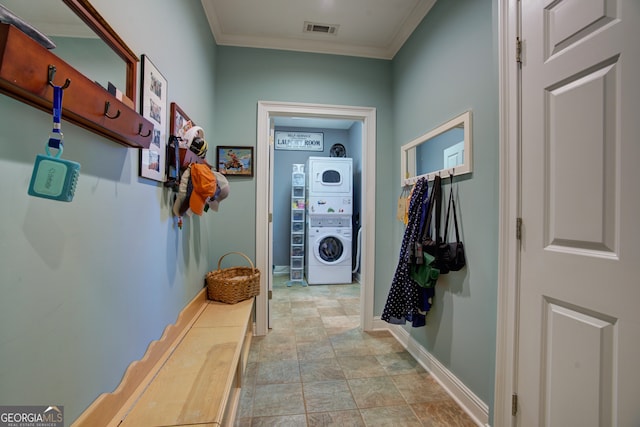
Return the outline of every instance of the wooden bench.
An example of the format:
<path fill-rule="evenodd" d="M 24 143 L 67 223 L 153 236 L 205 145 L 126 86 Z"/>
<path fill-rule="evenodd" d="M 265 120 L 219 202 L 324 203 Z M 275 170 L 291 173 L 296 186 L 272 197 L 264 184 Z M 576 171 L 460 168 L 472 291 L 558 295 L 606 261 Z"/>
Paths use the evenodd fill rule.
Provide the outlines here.
<path fill-rule="evenodd" d="M 72 425 L 77 427 L 92 426 L 150 427 L 159 426 L 220 426 L 233 424 L 240 394 L 241 382 L 246 364 L 252 333 L 253 298 L 233 305 L 206 300 L 206 293 L 202 292 L 183 311 L 173 333 L 165 331 L 162 339 L 150 346 L 144 358 L 133 364 L 127 371 L 120 386 L 112 393 L 100 396 Z M 166 349 L 152 367 L 150 361 L 161 347 Z M 172 341 L 165 339 L 165 335 L 173 337 Z M 143 370 L 138 364 L 146 366 Z"/>

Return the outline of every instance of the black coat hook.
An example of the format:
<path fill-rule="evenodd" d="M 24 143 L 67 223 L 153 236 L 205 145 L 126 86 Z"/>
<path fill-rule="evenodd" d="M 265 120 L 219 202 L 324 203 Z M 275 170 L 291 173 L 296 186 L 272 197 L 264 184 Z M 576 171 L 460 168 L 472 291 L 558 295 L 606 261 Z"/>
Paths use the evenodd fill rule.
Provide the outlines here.
<path fill-rule="evenodd" d="M 144 135 L 142 135 L 142 131 L 143 125 L 141 122 L 139 125 L 138 135 L 139 135 L 145 138 L 151 135 L 151 130 L 147 130 L 149 131 Z"/>
<path fill-rule="evenodd" d="M 48 84 L 53 87 L 55 87 L 54 83 L 53 85 L 53 80 L 55 76 L 57 70 L 55 66 L 53 65 L 49 65 L 48 68 Z M 67 77 L 64 84 L 61 88 L 63 90 L 69 87 L 71 80 Z"/>
<path fill-rule="evenodd" d="M 121 110 L 120 112 L 119 108 L 115 116 L 110 116 L 108 113 L 110 106 L 110 102 L 106 100 L 105 105 L 104 114 L 107 118 L 111 119 L 115 119 L 119 117 L 121 113 Z"/>

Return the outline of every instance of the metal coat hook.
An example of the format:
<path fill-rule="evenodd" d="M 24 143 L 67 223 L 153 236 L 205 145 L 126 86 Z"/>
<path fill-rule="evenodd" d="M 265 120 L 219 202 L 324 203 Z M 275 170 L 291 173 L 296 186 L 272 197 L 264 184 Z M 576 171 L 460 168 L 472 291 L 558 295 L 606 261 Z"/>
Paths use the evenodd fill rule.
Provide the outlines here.
<path fill-rule="evenodd" d="M 147 137 L 151 135 L 151 130 L 147 130 L 149 131 L 144 135 L 142 135 L 142 131 L 143 125 L 141 122 L 139 125 L 138 135 L 139 135 L 146 138 Z"/>
<path fill-rule="evenodd" d="M 115 116 L 110 116 L 108 113 L 108 112 L 110 108 L 110 102 L 108 101 L 105 102 L 104 116 L 105 116 L 110 119 L 115 119 L 119 117 L 121 113 L 121 112 L 118 108 L 118 110 Z"/>
<path fill-rule="evenodd" d="M 57 70 L 55 66 L 53 65 L 49 65 L 48 68 L 48 84 L 53 87 L 54 87 L 53 80 L 55 76 Z M 63 90 L 69 87 L 71 80 L 67 77 L 64 84 L 61 88 Z"/>

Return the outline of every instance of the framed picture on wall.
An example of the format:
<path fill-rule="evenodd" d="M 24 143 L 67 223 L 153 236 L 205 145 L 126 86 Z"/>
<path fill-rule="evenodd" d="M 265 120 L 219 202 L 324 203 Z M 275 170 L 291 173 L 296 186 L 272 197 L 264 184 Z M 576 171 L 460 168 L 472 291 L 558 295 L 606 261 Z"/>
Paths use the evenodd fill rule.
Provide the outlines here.
<path fill-rule="evenodd" d="M 168 82 L 150 60 L 147 55 L 142 54 L 142 59 L 140 101 L 140 114 L 151 122 L 154 126 L 149 148 L 140 150 L 140 176 L 162 182 L 166 181 L 166 157 L 168 110 Z"/>
<path fill-rule="evenodd" d="M 179 183 L 181 169 L 184 158 L 184 154 L 181 155 L 181 150 L 180 145 L 187 127 L 191 125 L 191 121 L 184 111 L 173 101 L 170 105 L 170 110 L 169 131 L 170 135 L 167 146 L 167 152 L 166 179 L 165 186 L 177 187 Z"/>
<path fill-rule="evenodd" d="M 171 113 L 170 126 L 170 133 L 175 136 L 182 137 L 184 133 L 185 128 L 191 120 L 187 114 L 173 101 L 170 106 Z"/>
<path fill-rule="evenodd" d="M 254 172 L 253 147 L 237 146 L 216 146 L 216 163 L 218 172 L 224 175 L 231 176 L 247 176 L 252 177 Z"/>

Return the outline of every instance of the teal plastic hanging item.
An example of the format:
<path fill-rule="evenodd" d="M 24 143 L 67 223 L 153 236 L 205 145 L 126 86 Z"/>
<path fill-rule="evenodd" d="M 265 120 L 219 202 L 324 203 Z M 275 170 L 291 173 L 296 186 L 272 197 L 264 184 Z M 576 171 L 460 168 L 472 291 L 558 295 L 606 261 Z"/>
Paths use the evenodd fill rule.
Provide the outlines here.
<path fill-rule="evenodd" d="M 63 89 L 59 86 L 54 86 L 53 113 L 53 129 L 45 148 L 46 154 L 37 154 L 30 183 L 27 193 L 32 196 L 67 202 L 72 202 L 80 170 L 80 164 L 69 160 L 61 159 L 63 148 L 63 134 L 61 130 L 62 95 Z M 55 155 L 51 155 L 51 147 L 58 150 Z"/>

